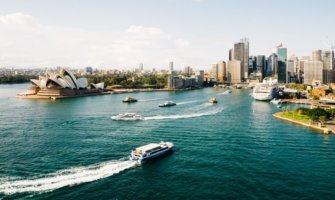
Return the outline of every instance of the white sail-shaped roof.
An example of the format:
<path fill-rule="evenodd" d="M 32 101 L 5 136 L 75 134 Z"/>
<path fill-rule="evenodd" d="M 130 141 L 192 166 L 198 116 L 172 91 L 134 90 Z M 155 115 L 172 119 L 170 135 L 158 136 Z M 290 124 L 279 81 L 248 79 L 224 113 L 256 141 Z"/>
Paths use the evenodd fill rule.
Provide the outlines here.
<path fill-rule="evenodd" d="M 82 89 L 87 88 L 88 84 L 88 82 L 86 78 L 81 78 L 77 79 L 77 81 L 79 90 L 81 88 Z"/>

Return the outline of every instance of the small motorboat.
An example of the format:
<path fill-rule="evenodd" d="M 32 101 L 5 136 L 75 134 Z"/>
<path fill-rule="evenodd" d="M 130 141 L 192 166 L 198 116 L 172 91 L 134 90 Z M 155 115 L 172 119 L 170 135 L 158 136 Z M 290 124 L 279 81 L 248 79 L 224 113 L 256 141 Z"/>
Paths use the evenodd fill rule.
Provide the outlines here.
<path fill-rule="evenodd" d="M 211 97 L 213 98 L 210 98 L 208 102 L 211 103 L 218 103 L 217 99 L 215 97 Z"/>
<path fill-rule="evenodd" d="M 158 105 L 160 107 L 169 107 L 174 106 L 177 104 L 172 101 L 167 101 L 163 103 Z"/>
<path fill-rule="evenodd" d="M 127 121 L 131 121 L 144 120 L 144 118 L 140 115 L 136 113 L 122 113 L 115 116 L 112 116 L 111 119 L 117 121 L 122 120 Z"/>
<path fill-rule="evenodd" d="M 127 103 L 131 103 L 139 101 L 138 100 L 134 98 L 130 97 L 126 97 L 122 102 Z"/>

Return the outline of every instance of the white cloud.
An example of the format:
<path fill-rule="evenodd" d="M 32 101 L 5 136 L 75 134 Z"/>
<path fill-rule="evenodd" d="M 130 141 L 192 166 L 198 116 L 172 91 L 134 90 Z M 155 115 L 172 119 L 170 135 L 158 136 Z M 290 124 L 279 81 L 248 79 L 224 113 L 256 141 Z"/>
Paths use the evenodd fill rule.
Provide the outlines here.
<path fill-rule="evenodd" d="M 131 26 L 122 31 L 107 31 L 89 30 L 58 26 L 53 26 L 40 24 L 37 19 L 30 15 L 19 13 L 14 13 L 0 16 L 0 50 L 1 54 L 0 61 L 0 66 L 34 66 L 38 67 L 42 66 L 46 67 L 51 66 L 62 66 L 81 67 L 89 65 L 97 67 L 122 67 L 137 66 L 138 62 L 143 62 L 145 66 L 156 67 L 160 67 L 167 66 L 169 61 L 174 58 L 178 63 L 178 55 L 187 53 L 190 42 L 181 38 L 177 38 L 157 27 Z"/>

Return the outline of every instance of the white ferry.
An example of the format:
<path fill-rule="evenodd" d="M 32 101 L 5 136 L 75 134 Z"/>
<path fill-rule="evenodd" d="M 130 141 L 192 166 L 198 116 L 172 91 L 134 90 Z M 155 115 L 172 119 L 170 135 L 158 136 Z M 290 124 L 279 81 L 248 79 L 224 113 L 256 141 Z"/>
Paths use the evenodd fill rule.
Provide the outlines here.
<path fill-rule="evenodd" d="M 144 162 L 155 158 L 160 157 L 167 154 L 167 153 L 171 152 L 174 145 L 170 142 L 162 142 L 158 143 L 151 143 L 144 146 L 139 147 L 132 151 L 131 150 L 131 154 L 129 158 L 131 160 L 138 162 L 138 164 L 142 164 Z"/>
<path fill-rule="evenodd" d="M 263 82 L 261 83 L 256 84 L 253 90 L 253 92 L 251 96 L 256 100 L 263 101 L 268 101 L 272 100 L 275 96 L 278 89 L 277 84 L 277 80 L 273 80 L 269 79 L 271 80 L 263 80 Z"/>
<path fill-rule="evenodd" d="M 115 116 L 112 116 L 111 119 L 114 120 L 120 120 L 131 121 L 144 120 L 144 118 L 140 115 L 136 113 L 122 113 Z"/>

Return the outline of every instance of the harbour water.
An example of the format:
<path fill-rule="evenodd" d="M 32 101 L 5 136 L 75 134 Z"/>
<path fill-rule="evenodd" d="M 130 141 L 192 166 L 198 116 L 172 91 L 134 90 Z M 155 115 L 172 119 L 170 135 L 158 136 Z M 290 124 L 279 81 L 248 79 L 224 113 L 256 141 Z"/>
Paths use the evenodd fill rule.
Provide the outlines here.
<path fill-rule="evenodd" d="M 129 94 L 139 100 L 133 104 L 125 104 L 121 102 L 128 94 L 110 95 L 53 101 L 49 100 L 24 100 L 15 98 L 15 94 L 24 91 L 28 84 L 0 85 L 0 199 L 183 199 L 333 199 L 335 195 L 335 136 L 326 136 L 306 128 L 274 119 L 271 115 L 279 109 L 275 106 L 264 102 L 256 102 L 249 96 L 250 90 L 234 90 L 229 94 L 223 89 L 208 88 L 200 90 L 180 92 L 154 92 Z M 138 166 L 126 159 L 131 149 L 148 143 L 167 141 L 175 143 L 175 152 L 167 157 Z M 142 121 L 112 121 L 110 117 L 122 112 L 138 112 L 146 118 Z M 158 108 L 158 104 L 167 100 L 173 100 L 178 105 L 170 108 Z M 215 105 L 206 103 L 211 96 L 216 96 L 219 102 Z"/>

